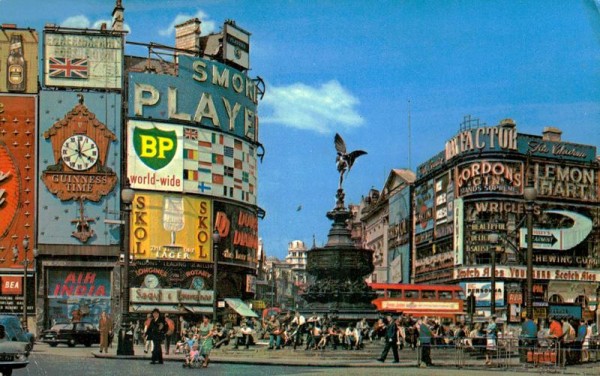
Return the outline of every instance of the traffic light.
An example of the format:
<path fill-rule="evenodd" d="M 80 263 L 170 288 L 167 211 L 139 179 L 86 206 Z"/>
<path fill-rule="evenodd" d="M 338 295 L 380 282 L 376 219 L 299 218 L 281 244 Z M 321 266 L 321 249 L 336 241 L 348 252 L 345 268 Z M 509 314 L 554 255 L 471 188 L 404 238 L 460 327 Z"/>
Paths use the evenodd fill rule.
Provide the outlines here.
<path fill-rule="evenodd" d="M 475 297 L 472 292 L 467 298 L 467 313 L 470 315 L 474 315 L 475 311 L 476 304 L 476 300 Z"/>

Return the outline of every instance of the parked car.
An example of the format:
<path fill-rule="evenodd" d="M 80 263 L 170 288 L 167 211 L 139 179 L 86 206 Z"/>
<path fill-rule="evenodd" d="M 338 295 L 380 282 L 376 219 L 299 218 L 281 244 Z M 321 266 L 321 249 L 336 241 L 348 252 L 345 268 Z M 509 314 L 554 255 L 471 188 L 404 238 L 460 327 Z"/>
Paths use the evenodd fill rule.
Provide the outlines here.
<path fill-rule="evenodd" d="M 4 326 L 0 324 L 0 372 L 4 376 L 8 376 L 12 375 L 13 369 L 23 368 L 27 366 L 29 362 L 28 359 L 29 350 L 26 349 L 29 344 L 26 342 L 18 342 L 9 340 Z"/>
<path fill-rule="evenodd" d="M 33 348 L 35 341 L 35 335 L 26 331 L 22 328 L 20 319 L 16 316 L 8 315 L 0 315 L 0 325 L 4 326 L 6 334 L 6 339 L 10 341 L 23 342 L 27 342 L 27 351 L 30 352 Z"/>
<path fill-rule="evenodd" d="M 85 322 L 74 322 L 72 323 L 62 323 L 56 324 L 49 329 L 42 332 L 41 341 L 47 343 L 52 347 L 56 347 L 60 343 L 65 344 L 70 347 L 73 347 L 79 344 L 89 347 L 93 344 L 100 344 L 100 333 L 96 326 L 93 324 Z"/>

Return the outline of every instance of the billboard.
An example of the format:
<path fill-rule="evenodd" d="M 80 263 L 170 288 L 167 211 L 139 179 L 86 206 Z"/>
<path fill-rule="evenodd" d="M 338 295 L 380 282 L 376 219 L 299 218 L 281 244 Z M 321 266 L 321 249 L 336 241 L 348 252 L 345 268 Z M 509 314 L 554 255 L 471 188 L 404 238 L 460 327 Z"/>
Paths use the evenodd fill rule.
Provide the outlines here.
<path fill-rule="evenodd" d="M 38 35 L 36 31 L 31 29 L 8 29 L 5 26 L 0 34 L 0 92 L 21 93 L 38 93 Z"/>
<path fill-rule="evenodd" d="M 598 198 L 598 192 L 599 180 L 597 175 L 597 171 L 592 164 L 584 165 L 569 165 L 563 162 L 536 162 L 529 165 L 526 178 L 528 182 L 532 182 L 538 193 L 538 198 L 549 198 L 559 200 L 575 200 L 585 202 L 595 202 Z"/>
<path fill-rule="evenodd" d="M 39 180 L 38 199 L 41 204 L 38 214 L 38 243 L 43 244 L 80 245 L 119 245 L 120 229 L 106 224 L 102 220 L 118 218 L 120 213 L 118 189 L 117 183 L 120 175 L 121 153 L 120 141 L 118 137 L 121 133 L 121 95 L 114 93 L 84 93 L 61 91 L 40 91 L 40 137 L 37 159 L 39 166 Z"/>
<path fill-rule="evenodd" d="M 490 282 L 476 283 L 462 283 L 460 284 L 466 292 L 465 294 L 468 296 L 472 293 L 474 294 L 476 301 L 476 307 L 490 307 L 491 301 L 491 295 L 492 291 Z M 495 281 L 495 306 L 505 306 L 504 297 L 504 282 L 500 281 Z"/>
<path fill-rule="evenodd" d="M 257 263 L 258 239 L 258 217 L 255 213 L 241 207 L 220 202 L 214 202 L 214 224 L 220 235 L 221 239 L 217 245 L 219 252 L 219 264 L 224 263 L 252 268 L 256 268 Z"/>
<path fill-rule="evenodd" d="M 257 88 L 253 80 L 241 72 L 218 62 L 180 55 L 178 67 L 178 76 L 162 75 L 147 73 L 129 73 L 129 108 L 128 117 L 133 119 L 172 122 L 190 125 L 231 134 L 256 143 L 258 139 Z"/>
<path fill-rule="evenodd" d="M 63 31 L 45 29 L 44 34 L 44 86 L 49 87 L 116 89 L 122 89 L 123 67 L 123 36 L 112 31 L 103 32 L 99 30 Z"/>
<path fill-rule="evenodd" d="M 16 263 L 12 259 L 12 249 L 16 246 L 20 253 L 16 262 L 23 261 L 22 242 L 24 238 L 34 239 L 34 234 L 36 205 L 34 197 L 36 177 L 36 163 L 32 158 L 36 153 L 37 135 L 36 137 L 37 101 L 35 96 L 12 95 L 0 95 L 0 241 L 0 248 L 7 251 L 0 260 L 0 268 L 14 267 Z M 30 245 L 33 246 L 34 242 L 30 240 Z"/>
<path fill-rule="evenodd" d="M 584 163 L 592 163 L 596 157 L 596 146 L 583 145 L 559 141 L 554 141 L 544 140 L 539 136 L 526 135 L 520 134 L 517 139 L 518 150 L 520 154 L 544 158 L 557 159 L 564 161 L 572 161 Z"/>
<path fill-rule="evenodd" d="M 257 203 L 257 186 L 256 148 L 253 144 L 228 135 L 208 129 L 196 128 L 164 123 L 130 120 L 128 124 L 128 160 L 128 173 L 131 186 L 135 189 L 141 189 L 201 194 L 221 198 L 226 198 L 253 205 Z"/>
<path fill-rule="evenodd" d="M 137 192 L 134 199 L 131 216 L 130 246 L 134 259 L 147 260 L 200 261 L 210 261 L 212 247 L 212 208 L 211 201 L 200 197 L 184 196 L 180 194 L 156 193 L 149 192 L 145 193 Z"/>
<path fill-rule="evenodd" d="M 523 166 L 522 162 L 501 160 L 491 160 L 484 159 L 473 162 L 465 163 L 457 166 L 455 170 L 455 180 L 459 197 L 467 197 L 472 195 L 493 193 L 516 196 L 522 194 L 523 184 Z"/>
<path fill-rule="evenodd" d="M 249 46 L 250 33 L 236 26 L 234 22 L 225 22 L 223 29 L 224 38 L 223 43 L 223 57 L 224 61 L 237 66 L 243 69 L 249 69 L 250 67 L 249 55 L 250 45 Z"/>

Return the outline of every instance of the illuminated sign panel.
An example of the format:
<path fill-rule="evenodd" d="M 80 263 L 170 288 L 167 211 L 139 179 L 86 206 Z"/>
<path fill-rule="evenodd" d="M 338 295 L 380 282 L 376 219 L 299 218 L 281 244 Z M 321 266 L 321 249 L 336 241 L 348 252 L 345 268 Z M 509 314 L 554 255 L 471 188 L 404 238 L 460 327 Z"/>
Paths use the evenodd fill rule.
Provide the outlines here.
<path fill-rule="evenodd" d="M 223 56 L 224 60 L 240 67 L 243 69 L 249 69 L 250 65 L 249 60 L 249 56 L 250 44 L 249 46 L 250 33 L 247 32 L 234 25 L 236 24 L 225 22 L 223 30 L 224 37 L 223 50 Z"/>
<path fill-rule="evenodd" d="M 229 133 L 252 142 L 258 141 L 257 91 L 255 83 L 243 73 L 223 64 L 212 61 L 179 55 L 178 77 L 145 73 L 129 73 L 129 117 L 134 118 L 183 123 Z"/>
<path fill-rule="evenodd" d="M 9 29 L 3 28 L 0 34 L 0 92 L 21 93 L 37 93 L 38 89 L 38 35 L 35 30 Z"/>
<path fill-rule="evenodd" d="M 415 188 L 415 194 L 414 198 L 415 202 L 414 208 L 415 212 L 415 241 L 417 244 L 425 242 L 433 238 L 434 216 L 433 212 L 434 210 L 434 193 L 433 180 L 428 180 L 420 186 Z"/>
<path fill-rule="evenodd" d="M 221 236 L 221 240 L 218 244 L 219 254 L 219 262 L 234 264 L 251 268 L 255 268 L 257 264 L 258 238 L 258 219 L 255 213 L 238 206 L 218 202 L 214 202 L 215 227 L 219 232 Z"/>
<path fill-rule="evenodd" d="M 540 163 L 532 163 L 527 173 L 527 181 L 533 181 L 535 187 L 538 193 L 538 197 L 543 197 L 559 199 L 568 199 L 589 202 L 598 200 L 598 180 L 597 171 L 591 166 L 580 166 L 568 165 L 561 163 Z"/>
<path fill-rule="evenodd" d="M 461 132 L 450 140 L 446 142 L 445 153 L 446 162 L 458 156 L 484 152 L 500 151 L 507 152 L 517 150 L 517 132 L 516 128 L 511 128 L 496 126 L 494 127 L 483 127 L 468 129 Z"/>
<path fill-rule="evenodd" d="M 212 210 L 210 200 L 198 197 L 184 196 L 176 194 L 148 193 L 137 193 L 132 204 L 130 243 L 134 259 L 149 259 L 191 261 L 209 261 L 211 252 L 212 234 Z"/>
<path fill-rule="evenodd" d="M 113 89 L 122 89 L 122 75 L 123 37 L 119 35 L 114 35 L 94 33 L 86 34 L 83 30 L 77 34 L 45 30 L 44 35 L 44 86 Z"/>
<path fill-rule="evenodd" d="M 121 170 L 121 149 L 118 137 L 121 133 L 121 95 L 114 93 L 59 91 L 40 91 L 40 133 L 37 160 L 39 167 L 38 199 L 42 204 L 38 213 L 38 243 L 45 244 L 78 245 L 112 245 L 119 244 L 120 235 L 118 229 L 103 223 L 103 219 L 114 219 L 120 211 L 119 196 L 114 194 Z"/>
<path fill-rule="evenodd" d="M 36 111 L 37 103 L 35 96 L 13 95 L 0 95 L 0 248 L 6 252 L 0 259 L 0 267 L 5 268 L 14 267 L 16 263 L 20 263 L 24 256 L 21 252 L 22 248 L 22 240 L 26 237 L 30 239 L 30 248 L 33 244 L 35 219 L 32 213 L 36 213 L 35 191 L 36 175 L 36 164 L 33 157 L 36 153 L 36 123 L 37 115 Z M 12 258 L 12 249 L 17 244 L 20 254 L 15 262 Z"/>
<path fill-rule="evenodd" d="M 488 160 L 484 159 L 460 165 L 455 169 L 456 173 L 455 178 L 459 196 L 464 197 L 477 194 L 497 193 L 507 195 L 518 195 L 522 194 L 523 180 L 523 166 L 521 162 Z"/>
<path fill-rule="evenodd" d="M 468 297 L 472 292 L 475 297 L 477 307 L 489 307 L 491 303 L 491 283 L 487 282 L 482 283 L 467 283 L 461 284 L 465 290 Z M 495 284 L 495 302 L 496 306 L 504 306 L 504 282 L 496 281 Z"/>
<path fill-rule="evenodd" d="M 519 135 L 517 141 L 519 152 L 524 155 L 529 155 L 535 157 L 540 157 L 587 163 L 593 162 L 596 157 L 596 147 L 592 146 L 563 142 L 547 141 L 539 137 L 527 135 Z"/>

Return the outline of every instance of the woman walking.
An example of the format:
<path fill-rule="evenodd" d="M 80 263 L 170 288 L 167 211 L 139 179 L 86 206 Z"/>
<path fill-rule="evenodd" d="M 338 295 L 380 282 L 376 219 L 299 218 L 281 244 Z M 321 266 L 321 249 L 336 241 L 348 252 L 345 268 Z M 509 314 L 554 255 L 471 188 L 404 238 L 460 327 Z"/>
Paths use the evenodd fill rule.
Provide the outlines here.
<path fill-rule="evenodd" d="M 113 325 L 112 320 L 106 313 L 106 311 L 102 311 L 99 321 L 99 325 L 98 325 L 100 333 L 100 353 L 105 352 L 103 353 L 108 353 L 109 340 L 112 336 Z"/>
<path fill-rule="evenodd" d="M 487 332 L 486 339 L 486 360 L 485 364 L 491 366 L 494 364 L 492 363 L 494 354 L 497 352 L 497 331 L 496 316 L 491 316 L 490 320 L 486 328 L 486 334 Z"/>
<path fill-rule="evenodd" d="M 209 363 L 209 356 L 212 349 L 214 345 L 213 339 L 214 331 L 213 325 L 210 321 L 208 316 L 204 315 L 202 323 L 198 327 L 199 338 L 200 346 L 200 353 L 204 360 L 202 367 L 206 368 Z"/>

